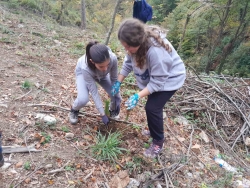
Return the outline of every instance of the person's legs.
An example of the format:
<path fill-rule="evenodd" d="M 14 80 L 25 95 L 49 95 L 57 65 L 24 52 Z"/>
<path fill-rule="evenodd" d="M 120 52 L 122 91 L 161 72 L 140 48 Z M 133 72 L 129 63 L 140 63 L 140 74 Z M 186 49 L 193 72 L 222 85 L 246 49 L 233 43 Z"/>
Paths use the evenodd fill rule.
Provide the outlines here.
<path fill-rule="evenodd" d="M 164 91 L 162 92 L 156 92 L 148 96 L 148 99 L 145 107 L 150 134 L 153 139 L 153 142 L 151 146 L 148 150 L 146 150 L 144 154 L 149 157 L 155 157 L 161 150 L 163 146 L 164 141 L 164 137 L 163 116 L 163 110 L 164 106 L 168 100 L 172 97 L 175 92 L 176 91 Z"/>
<path fill-rule="evenodd" d="M 113 117 L 118 118 L 120 110 L 120 108 L 121 98 L 120 93 L 118 93 L 114 96 L 111 95 L 111 86 L 112 88 L 110 77 L 109 79 L 109 75 L 107 75 L 103 80 L 102 78 L 100 82 L 98 82 L 108 94 L 111 99 L 110 106 L 110 114 L 111 112 L 110 116 Z"/>
<path fill-rule="evenodd" d="M 76 124 L 78 121 L 78 114 L 80 109 L 86 105 L 89 100 L 89 94 L 84 78 L 82 74 L 78 74 L 76 77 L 77 95 L 77 97 L 73 103 L 72 108 L 70 113 L 70 117 L 69 117 L 71 125 L 72 124 Z"/>

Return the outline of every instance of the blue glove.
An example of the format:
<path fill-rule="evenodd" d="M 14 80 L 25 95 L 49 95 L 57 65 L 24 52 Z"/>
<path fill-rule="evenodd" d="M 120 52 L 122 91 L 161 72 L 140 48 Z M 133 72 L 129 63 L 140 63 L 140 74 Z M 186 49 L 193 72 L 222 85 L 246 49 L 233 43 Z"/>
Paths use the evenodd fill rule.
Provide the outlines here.
<path fill-rule="evenodd" d="M 139 95 L 137 94 L 132 95 L 125 103 L 125 106 L 127 106 L 127 110 L 130 110 L 134 108 L 137 104 L 139 99 Z"/>
<path fill-rule="evenodd" d="M 122 82 L 116 81 L 113 85 L 111 89 L 111 95 L 113 96 L 117 94 L 119 92 L 121 83 Z"/>
<path fill-rule="evenodd" d="M 102 117 L 102 122 L 106 125 L 108 125 L 109 121 L 109 118 L 105 115 L 103 116 Z"/>

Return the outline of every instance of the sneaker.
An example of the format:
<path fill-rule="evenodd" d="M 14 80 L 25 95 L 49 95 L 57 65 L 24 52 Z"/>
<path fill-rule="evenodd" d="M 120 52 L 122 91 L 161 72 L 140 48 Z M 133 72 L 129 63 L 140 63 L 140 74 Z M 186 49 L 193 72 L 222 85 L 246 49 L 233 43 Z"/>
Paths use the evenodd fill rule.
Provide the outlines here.
<path fill-rule="evenodd" d="M 119 113 L 118 113 L 115 111 L 113 111 L 109 110 L 110 114 L 110 117 L 117 120 L 119 119 Z"/>
<path fill-rule="evenodd" d="M 78 123 L 78 118 L 79 110 L 75 110 L 71 109 L 69 116 L 69 120 L 72 125 L 74 125 Z"/>
<path fill-rule="evenodd" d="M 153 158 L 157 157 L 160 153 L 162 151 L 163 147 L 164 143 L 163 145 L 164 140 L 158 141 L 153 140 L 153 142 L 148 149 L 144 152 L 144 156 L 148 157 L 149 158 Z"/>
<path fill-rule="evenodd" d="M 142 135 L 147 136 L 151 136 L 150 131 L 146 129 L 143 129 L 141 132 Z"/>

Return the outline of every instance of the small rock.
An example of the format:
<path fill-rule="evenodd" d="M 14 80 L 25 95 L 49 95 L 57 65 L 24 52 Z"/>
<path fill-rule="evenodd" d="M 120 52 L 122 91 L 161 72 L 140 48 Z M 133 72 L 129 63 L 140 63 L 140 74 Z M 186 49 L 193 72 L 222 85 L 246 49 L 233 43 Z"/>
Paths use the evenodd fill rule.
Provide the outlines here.
<path fill-rule="evenodd" d="M 187 175 L 187 176 L 192 178 L 193 176 L 193 174 L 188 172 Z"/>
<path fill-rule="evenodd" d="M 209 139 L 205 132 L 203 131 L 202 130 L 199 134 L 199 136 L 203 139 L 205 143 L 209 143 Z"/>
<path fill-rule="evenodd" d="M 245 140 L 245 144 L 246 146 L 250 146 L 250 137 L 247 137 Z"/>
<path fill-rule="evenodd" d="M 163 112 L 163 119 L 166 119 L 167 117 L 167 116 L 166 112 Z"/>
<path fill-rule="evenodd" d="M 211 152 L 212 155 L 214 156 L 218 156 L 220 153 L 220 151 L 216 149 L 212 149 Z"/>
<path fill-rule="evenodd" d="M 88 101 L 86 105 L 84 106 L 93 106 L 93 103 L 89 101 Z"/>
<path fill-rule="evenodd" d="M 39 181 L 32 181 L 31 184 L 34 185 L 39 184 Z"/>
<path fill-rule="evenodd" d="M 66 133 L 65 135 L 65 139 L 68 140 L 72 140 L 74 136 L 74 134 L 72 133 Z"/>
<path fill-rule="evenodd" d="M 4 164 L 0 169 L 0 171 L 3 171 L 7 169 L 11 166 L 11 163 L 4 162 Z"/>
<path fill-rule="evenodd" d="M 130 178 L 130 181 L 126 188 L 135 188 L 139 187 L 140 183 L 140 182 L 133 178 Z"/>
<path fill-rule="evenodd" d="M 47 169 L 52 168 L 54 166 L 52 164 L 48 164 L 44 167 Z"/>
<path fill-rule="evenodd" d="M 12 174 L 17 174 L 17 171 L 13 169 L 12 168 L 9 172 Z"/>
<path fill-rule="evenodd" d="M 37 119 L 41 119 L 42 120 L 48 125 L 52 125 L 56 124 L 56 118 L 53 117 L 45 114 L 39 113 L 38 113 L 35 118 Z"/>
<path fill-rule="evenodd" d="M 130 180 L 129 176 L 127 171 L 119 171 L 111 180 L 109 184 L 110 188 L 124 188 L 129 184 Z"/>
<path fill-rule="evenodd" d="M 204 164 L 203 164 L 200 162 L 197 163 L 200 168 L 203 169 L 205 168 Z"/>
<path fill-rule="evenodd" d="M 18 28 L 23 28 L 25 26 L 22 24 L 18 24 Z"/>
<path fill-rule="evenodd" d="M 177 116 L 175 119 L 175 120 L 177 123 L 177 124 L 185 126 L 188 126 L 189 124 L 188 120 L 184 117 L 182 116 Z"/>

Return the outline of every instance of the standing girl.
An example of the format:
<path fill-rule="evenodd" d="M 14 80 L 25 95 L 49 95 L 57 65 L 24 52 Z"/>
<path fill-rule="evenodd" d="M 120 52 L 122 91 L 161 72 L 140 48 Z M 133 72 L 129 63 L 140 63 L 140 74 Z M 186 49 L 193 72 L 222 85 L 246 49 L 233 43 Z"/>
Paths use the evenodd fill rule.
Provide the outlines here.
<path fill-rule="evenodd" d="M 111 93 L 111 87 L 117 80 L 117 76 L 118 72 L 117 67 L 117 58 L 113 52 L 105 45 L 97 42 L 89 42 L 86 47 L 86 54 L 79 59 L 75 70 L 76 77 L 77 93 L 78 91 L 77 97 L 74 102 L 71 110 L 69 120 L 71 124 L 76 124 L 78 121 L 78 114 L 80 109 L 86 105 L 89 100 L 89 92 L 92 97 L 96 107 L 100 114 L 102 118 L 102 122 L 107 126 L 109 122 L 109 118 L 105 114 L 102 102 L 100 96 L 98 92 L 98 88 L 96 82 L 106 91 L 111 99 L 109 110 L 110 110 L 110 116 L 113 118 L 118 118 L 120 110 L 120 106 L 121 98 L 118 92 L 112 96 Z"/>
<path fill-rule="evenodd" d="M 120 26 L 118 32 L 118 39 L 127 51 L 127 54 L 124 60 L 122 68 L 118 77 L 118 79 L 112 87 L 112 95 L 118 94 L 121 83 L 128 74 L 133 70 L 140 91 L 129 98 L 125 103 L 128 110 L 134 109 L 139 99 L 148 96 L 145 107 L 149 131 L 145 132 L 152 137 L 153 141 L 149 149 L 144 152 L 144 155 L 148 157 L 153 158 L 157 156 L 163 148 L 164 138 L 163 115 L 163 109 L 165 104 L 184 83 L 186 73 L 184 64 L 180 57 L 169 41 L 166 38 L 166 33 L 161 28 L 153 26 L 148 26 L 136 19 L 126 19 Z"/>

